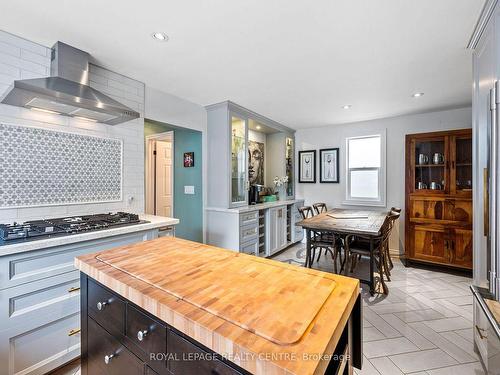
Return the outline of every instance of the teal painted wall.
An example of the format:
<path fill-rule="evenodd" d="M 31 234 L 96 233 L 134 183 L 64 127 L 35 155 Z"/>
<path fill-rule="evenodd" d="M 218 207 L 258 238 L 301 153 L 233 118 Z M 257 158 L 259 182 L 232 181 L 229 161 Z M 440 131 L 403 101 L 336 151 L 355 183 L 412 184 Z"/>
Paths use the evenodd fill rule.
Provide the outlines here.
<path fill-rule="evenodd" d="M 180 223 L 176 228 L 176 236 L 182 238 L 199 242 L 203 242 L 203 235 L 202 170 L 202 133 L 197 131 L 145 120 L 145 136 L 171 131 L 174 131 L 174 217 L 179 219 Z M 194 159 L 195 163 L 194 167 L 186 168 L 183 165 L 183 156 L 185 152 L 194 152 Z M 184 186 L 190 186 L 194 186 L 195 191 L 195 195 L 188 195 L 184 194 Z"/>

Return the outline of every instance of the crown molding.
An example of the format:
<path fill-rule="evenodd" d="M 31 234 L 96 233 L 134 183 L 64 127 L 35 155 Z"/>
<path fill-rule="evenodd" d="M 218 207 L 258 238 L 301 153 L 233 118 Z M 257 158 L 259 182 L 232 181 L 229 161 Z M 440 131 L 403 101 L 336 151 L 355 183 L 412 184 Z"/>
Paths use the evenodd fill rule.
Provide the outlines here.
<path fill-rule="evenodd" d="M 485 30 L 499 0 L 487 0 L 484 5 L 482 9 L 466 48 L 469 49 L 475 49 Z"/>

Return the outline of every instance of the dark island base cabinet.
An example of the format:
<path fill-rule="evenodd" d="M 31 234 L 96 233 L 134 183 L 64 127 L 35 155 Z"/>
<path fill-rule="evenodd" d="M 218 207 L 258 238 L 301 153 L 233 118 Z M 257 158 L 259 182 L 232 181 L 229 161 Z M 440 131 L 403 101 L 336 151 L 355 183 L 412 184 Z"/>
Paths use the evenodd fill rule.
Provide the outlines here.
<path fill-rule="evenodd" d="M 250 374 L 245 370 L 225 359 L 219 355 L 166 324 L 92 279 L 81 273 L 81 345 L 82 375 L 99 375 L 103 374 L 116 375 L 191 375 L 221 375 Z M 352 374 L 352 365 L 361 368 L 361 303 L 358 297 L 353 313 L 335 351 L 333 358 L 325 374 Z M 353 347 L 360 349 L 352 351 Z"/>

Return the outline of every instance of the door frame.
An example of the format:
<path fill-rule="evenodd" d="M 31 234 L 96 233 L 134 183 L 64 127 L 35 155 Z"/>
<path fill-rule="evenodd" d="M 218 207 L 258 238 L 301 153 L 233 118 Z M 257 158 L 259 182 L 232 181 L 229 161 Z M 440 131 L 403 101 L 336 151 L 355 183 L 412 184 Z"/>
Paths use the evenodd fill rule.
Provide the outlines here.
<path fill-rule="evenodd" d="M 175 164 L 175 154 L 174 131 L 165 132 L 149 135 L 145 137 L 146 141 L 145 176 L 145 212 L 156 215 L 155 208 L 155 188 L 156 162 L 151 151 L 152 151 L 157 141 L 170 141 L 172 144 L 172 149 L 173 172 L 171 178 L 172 204 L 172 217 L 174 214 L 174 186 Z"/>

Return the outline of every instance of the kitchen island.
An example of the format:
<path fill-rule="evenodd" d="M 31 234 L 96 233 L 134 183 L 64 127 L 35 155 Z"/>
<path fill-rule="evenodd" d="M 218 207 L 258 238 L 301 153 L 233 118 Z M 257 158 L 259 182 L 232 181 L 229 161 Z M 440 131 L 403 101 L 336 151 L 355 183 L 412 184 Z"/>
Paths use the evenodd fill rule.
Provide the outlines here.
<path fill-rule="evenodd" d="M 129 374 L 338 374 L 351 374 L 353 366 L 360 368 L 362 355 L 361 332 L 361 306 L 358 280 L 234 252 L 207 245 L 174 238 L 161 238 L 75 258 L 75 265 L 81 272 L 82 374 L 124 373 Z"/>

